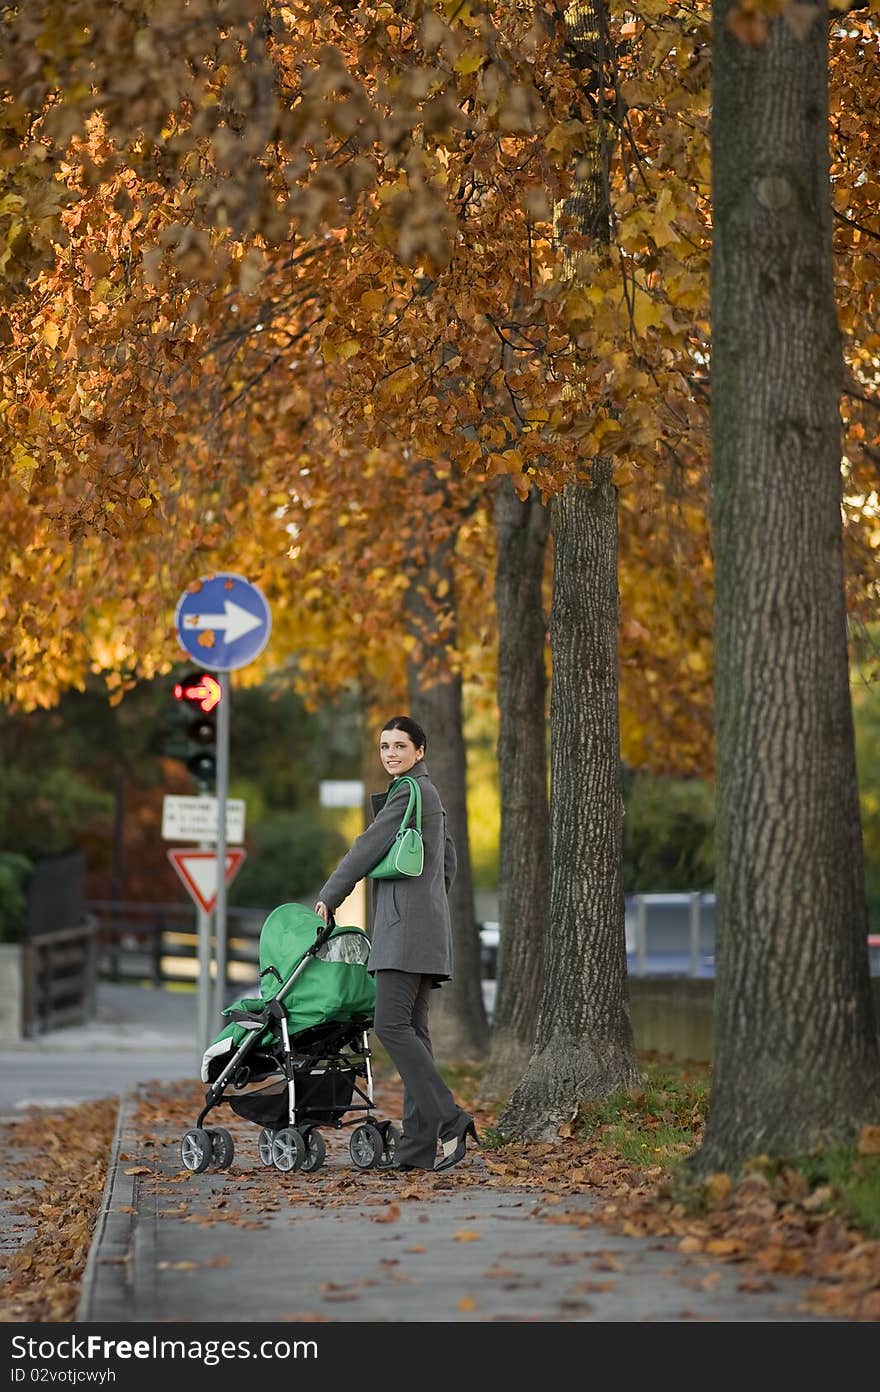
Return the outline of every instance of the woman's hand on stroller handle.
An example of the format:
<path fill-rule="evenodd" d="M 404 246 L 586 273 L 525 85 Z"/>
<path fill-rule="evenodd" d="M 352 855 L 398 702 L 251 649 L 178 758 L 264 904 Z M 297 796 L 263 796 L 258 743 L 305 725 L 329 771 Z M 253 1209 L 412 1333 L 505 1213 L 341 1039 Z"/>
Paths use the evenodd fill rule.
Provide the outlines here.
<path fill-rule="evenodd" d="M 323 901 L 318 901 L 314 911 L 323 919 L 324 925 L 318 932 L 313 952 L 322 946 L 330 937 L 336 926 L 334 914 Z"/>

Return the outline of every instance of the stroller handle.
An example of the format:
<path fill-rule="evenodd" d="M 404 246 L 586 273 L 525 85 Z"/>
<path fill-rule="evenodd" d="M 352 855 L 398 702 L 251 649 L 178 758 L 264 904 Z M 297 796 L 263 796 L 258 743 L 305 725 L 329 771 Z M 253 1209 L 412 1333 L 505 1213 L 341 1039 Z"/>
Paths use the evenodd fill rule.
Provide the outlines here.
<path fill-rule="evenodd" d="M 330 937 L 336 926 L 335 917 L 332 909 L 328 914 L 327 922 L 320 927 L 315 940 L 313 951 L 319 949 Z"/>

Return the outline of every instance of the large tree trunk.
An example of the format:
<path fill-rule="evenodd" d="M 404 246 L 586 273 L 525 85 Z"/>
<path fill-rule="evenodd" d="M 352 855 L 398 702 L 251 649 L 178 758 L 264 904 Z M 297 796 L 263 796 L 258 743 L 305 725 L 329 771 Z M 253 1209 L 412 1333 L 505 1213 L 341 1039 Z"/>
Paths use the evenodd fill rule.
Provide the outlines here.
<path fill-rule="evenodd" d="M 475 918 L 466 803 L 466 764 L 463 724 L 462 681 L 455 662 L 456 631 L 454 621 L 454 531 L 427 541 L 415 552 L 406 602 L 409 630 L 418 641 L 407 667 L 410 715 L 425 729 L 429 741 L 425 761 L 447 811 L 448 828 L 456 847 L 458 870 L 449 898 L 453 927 L 454 977 L 434 994 L 431 1004 L 431 1032 L 436 1054 L 447 1060 L 482 1060 L 488 1046 L 488 1026 L 482 997 L 479 932 Z M 429 663 L 436 662 L 440 676 L 431 673 Z"/>
<path fill-rule="evenodd" d="M 576 1111 L 579 1101 L 598 1098 L 638 1083 L 627 997 L 623 888 L 621 874 L 623 807 L 620 782 L 617 655 L 617 506 L 609 461 L 594 460 L 592 486 L 574 484 L 552 501 L 553 564 L 551 727 L 551 896 L 544 986 L 535 1053 L 499 1124 L 503 1130 L 526 1136 L 548 1136 Z"/>
<path fill-rule="evenodd" d="M 628 1004 L 624 898 L 621 872 L 623 805 L 620 771 L 617 647 L 617 500 L 608 459 L 593 459 L 590 483 L 573 483 L 552 501 L 553 593 L 550 628 L 552 661 L 551 716 L 551 889 L 544 986 L 535 1047 L 526 1072 L 499 1122 L 504 1130 L 523 1136 L 548 1136 L 585 1101 L 603 1097 L 639 1082 Z M 559 225 L 605 243 L 611 233 L 603 94 L 610 83 L 606 0 L 590 0 L 567 9 L 569 45 L 583 71 L 595 118 L 586 136 L 578 185 L 561 210 Z"/>
<path fill-rule="evenodd" d="M 542 592 L 550 514 L 534 488 L 527 500 L 521 502 L 509 477 L 502 478 L 494 499 L 497 554 L 495 591 L 498 622 L 498 703 L 500 716 L 497 752 L 500 783 L 499 910 L 500 944 L 489 1063 L 482 1082 L 486 1094 L 506 1096 L 525 1071 L 535 1037 L 543 984 L 545 935 L 549 908 L 549 815 L 547 790 L 545 641 L 546 629 Z"/>
<path fill-rule="evenodd" d="M 743 47 L 726 27 L 730 0 L 716 0 L 713 123 L 714 202 L 712 423 L 716 657 L 718 967 L 715 992 L 715 1058 L 711 1113 L 697 1168 L 734 1168 L 748 1154 L 802 1152 L 851 1136 L 880 1106 L 880 1066 L 869 984 L 860 830 L 847 659 L 842 557 L 839 397 L 841 358 L 834 303 L 827 145 L 827 14 L 824 5 L 803 40 L 778 18 L 761 48 Z"/>

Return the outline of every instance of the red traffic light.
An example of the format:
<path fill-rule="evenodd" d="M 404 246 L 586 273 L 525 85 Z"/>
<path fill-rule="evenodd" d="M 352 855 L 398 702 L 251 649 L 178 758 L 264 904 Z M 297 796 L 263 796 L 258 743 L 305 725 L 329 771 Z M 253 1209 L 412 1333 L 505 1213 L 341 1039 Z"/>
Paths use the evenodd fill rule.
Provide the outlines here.
<path fill-rule="evenodd" d="M 222 689 L 218 681 L 210 673 L 200 673 L 176 684 L 174 688 L 174 695 L 176 699 L 185 701 L 206 713 L 211 712 L 221 700 Z"/>

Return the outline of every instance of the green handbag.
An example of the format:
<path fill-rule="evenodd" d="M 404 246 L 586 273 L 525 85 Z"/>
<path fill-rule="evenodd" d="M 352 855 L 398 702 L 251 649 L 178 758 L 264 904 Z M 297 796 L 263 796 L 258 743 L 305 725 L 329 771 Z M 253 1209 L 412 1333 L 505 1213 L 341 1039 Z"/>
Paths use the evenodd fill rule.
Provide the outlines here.
<path fill-rule="evenodd" d="M 373 869 L 368 872 L 368 878 L 383 879 L 395 879 L 420 876 L 424 863 L 424 848 L 421 831 L 421 792 L 415 780 L 405 775 L 391 785 L 389 796 L 399 782 L 406 782 L 411 786 L 407 807 L 393 844 Z M 406 826 L 415 809 L 415 827 Z"/>

